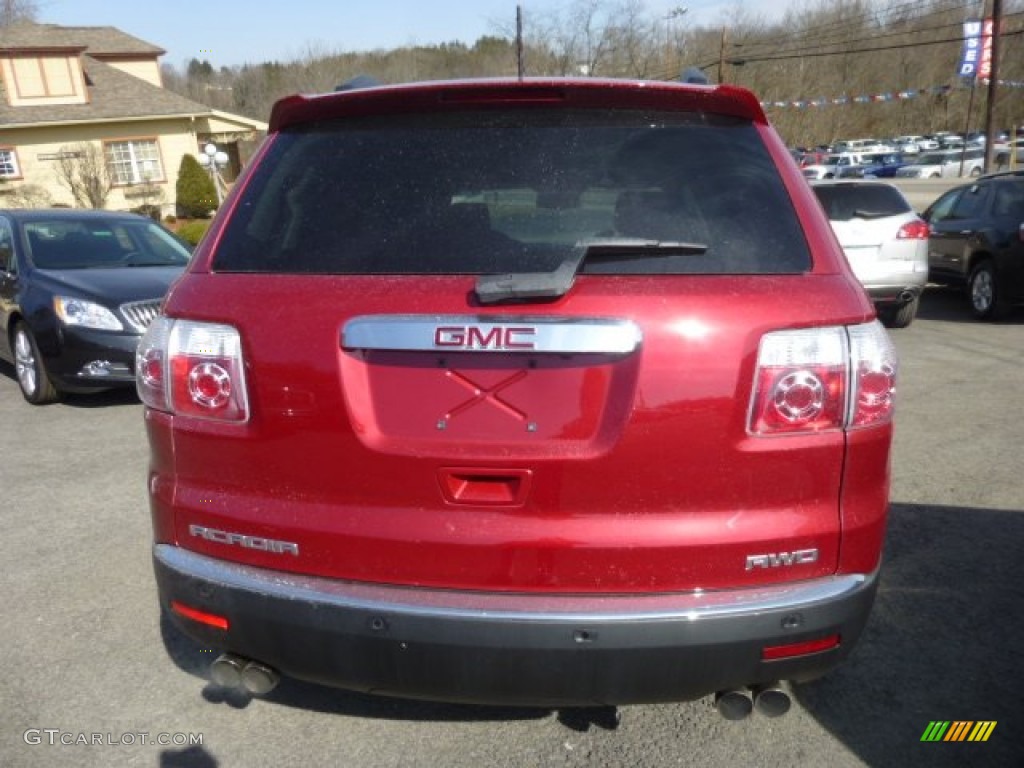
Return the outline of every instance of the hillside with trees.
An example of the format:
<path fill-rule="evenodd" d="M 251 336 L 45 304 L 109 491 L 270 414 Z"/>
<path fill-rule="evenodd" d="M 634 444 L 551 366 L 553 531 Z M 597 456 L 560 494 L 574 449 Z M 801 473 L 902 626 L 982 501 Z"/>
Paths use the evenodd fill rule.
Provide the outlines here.
<path fill-rule="evenodd" d="M 960 0 L 814 0 L 793 4 L 782 19 L 770 21 L 743 10 L 739 4 L 715 27 L 690 25 L 684 8 L 656 11 L 640 0 L 576 0 L 544 15 L 524 11 L 522 65 L 526 76 L 564 75 L 672 80 L 691 65 L 702 68 L 712 80 L 749 86 L 765 103 L 769 116 L 789 144 L 808 145 L 830 142 L 842 137 L 982 129 L 988 89 L 980 82 L 974 90 L 955 73 L 963 44 L 963 21 L 982 17 L 985 4 Z M 516 76 L 518 65 L 514 1 L 509 0 L 509 22 L 471 44 L 459 42 L 376 51 L 334 51 L 315 46 L 295 60 L 217 69 L 207 61 L 191 60 L 184 72 L 164 65 L 166 86 L 211 106 L 265 119 L 275 99 L 296 92 L 325 92 L 357 75 L 368 75 L 387 83 L 470 77 Z M 1024 124 L 1024 0 L 1003 0 L 999 87 L 994 108 L 995 125 L 1002 127 Z"/>

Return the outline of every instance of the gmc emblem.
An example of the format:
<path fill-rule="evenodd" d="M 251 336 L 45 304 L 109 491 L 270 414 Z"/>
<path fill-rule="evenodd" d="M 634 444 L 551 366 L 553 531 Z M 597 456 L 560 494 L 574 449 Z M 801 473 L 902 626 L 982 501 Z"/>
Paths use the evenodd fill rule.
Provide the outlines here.
<path fill-rule="evenodd" d="M 535 343 L 533 338 L 536 334 L 536 328 L 527 326 L 475 326 L 452 325 L 448 326 L 437 326 L 434 331 L 434 346 L 440 348 L 474 350 L 514 350 L 535 349 Z"/>

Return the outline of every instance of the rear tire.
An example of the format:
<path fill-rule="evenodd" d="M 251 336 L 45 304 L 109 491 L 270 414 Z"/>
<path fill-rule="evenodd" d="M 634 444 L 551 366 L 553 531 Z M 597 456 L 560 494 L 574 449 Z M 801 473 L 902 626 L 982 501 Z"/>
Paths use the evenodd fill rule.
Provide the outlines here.
<path fill-rule="evenodd" d="M 40 405 L 50 403 L 59 399 L 59 393 L 53 384 L 45 368 L 36 341 L 26 324 L 22 322 L 15 327 L 14 336 L 15 367 L 19 386 L 25 400 L 34 405 Z"/>
<path fill-rule="evenodd" d="M 1006 317 L 1011 307 L 1002 296 L 997 280 L 995 266 L 991 259 L 986 259 L 975 266 L 968 280 L 968 295 L 974 315 L 979 319 L 992 321 Z"/>
<path fill-rule="evenodd" d="M 888 328 L 898 329 L 908 327 L 913 321 L 917 313 L 920 301 L 920 297 L 916 297 L 910 301 L 894 308 L 889 308 L 879 311 L 879 318 L 884 326 Z"/>

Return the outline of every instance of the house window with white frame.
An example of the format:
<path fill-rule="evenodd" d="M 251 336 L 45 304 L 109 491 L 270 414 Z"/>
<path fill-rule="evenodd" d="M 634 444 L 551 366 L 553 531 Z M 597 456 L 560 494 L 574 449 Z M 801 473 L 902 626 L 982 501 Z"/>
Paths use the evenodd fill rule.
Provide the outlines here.
<path fill-rule="evenodd" d="M 118 185 L 128 185 L 165 180 L 156 139 L 138 139 L 132 140 L 109 142 L 105 144 L 105 155 L 114 183 Z"/>
<path fill-rule="evenodd" d="M 14 149 L 0 147 L 0 178 L 16 178 L 21 176 L 20 171 Z"/>

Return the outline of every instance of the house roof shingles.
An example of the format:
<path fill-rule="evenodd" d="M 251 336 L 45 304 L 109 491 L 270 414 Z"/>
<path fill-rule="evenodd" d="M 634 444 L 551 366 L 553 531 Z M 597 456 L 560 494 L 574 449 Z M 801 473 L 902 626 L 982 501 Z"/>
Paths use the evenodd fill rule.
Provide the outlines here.
<path fill-rule="evenodd" d="M 83 104 L 10 106 L 0 91 L 0 129 L 45 124 L 75 123 L 153 117 L 208 116 L 214 113 L 211 108 L 124 72 L 96 58 L 129 56 L 156 59 L 164 50 L 110 27 L 66 27 L 25 23 L 0 29 L 0 56 L 20 51 L 65 50 L 72 54 L 84 51 L 81 57 L 89 99 Z"/>
<path fill-rule="evenodd" d="M 165 50 L 109 26 L 95 27 L 67 27 L 49 24 L 20 23 L 6 27 L 0 27 L 0 52 L 22 49 L 86 49 L 91 56 L 129 56 L 133 55 L 155 57 L 165 54 Z"/>

